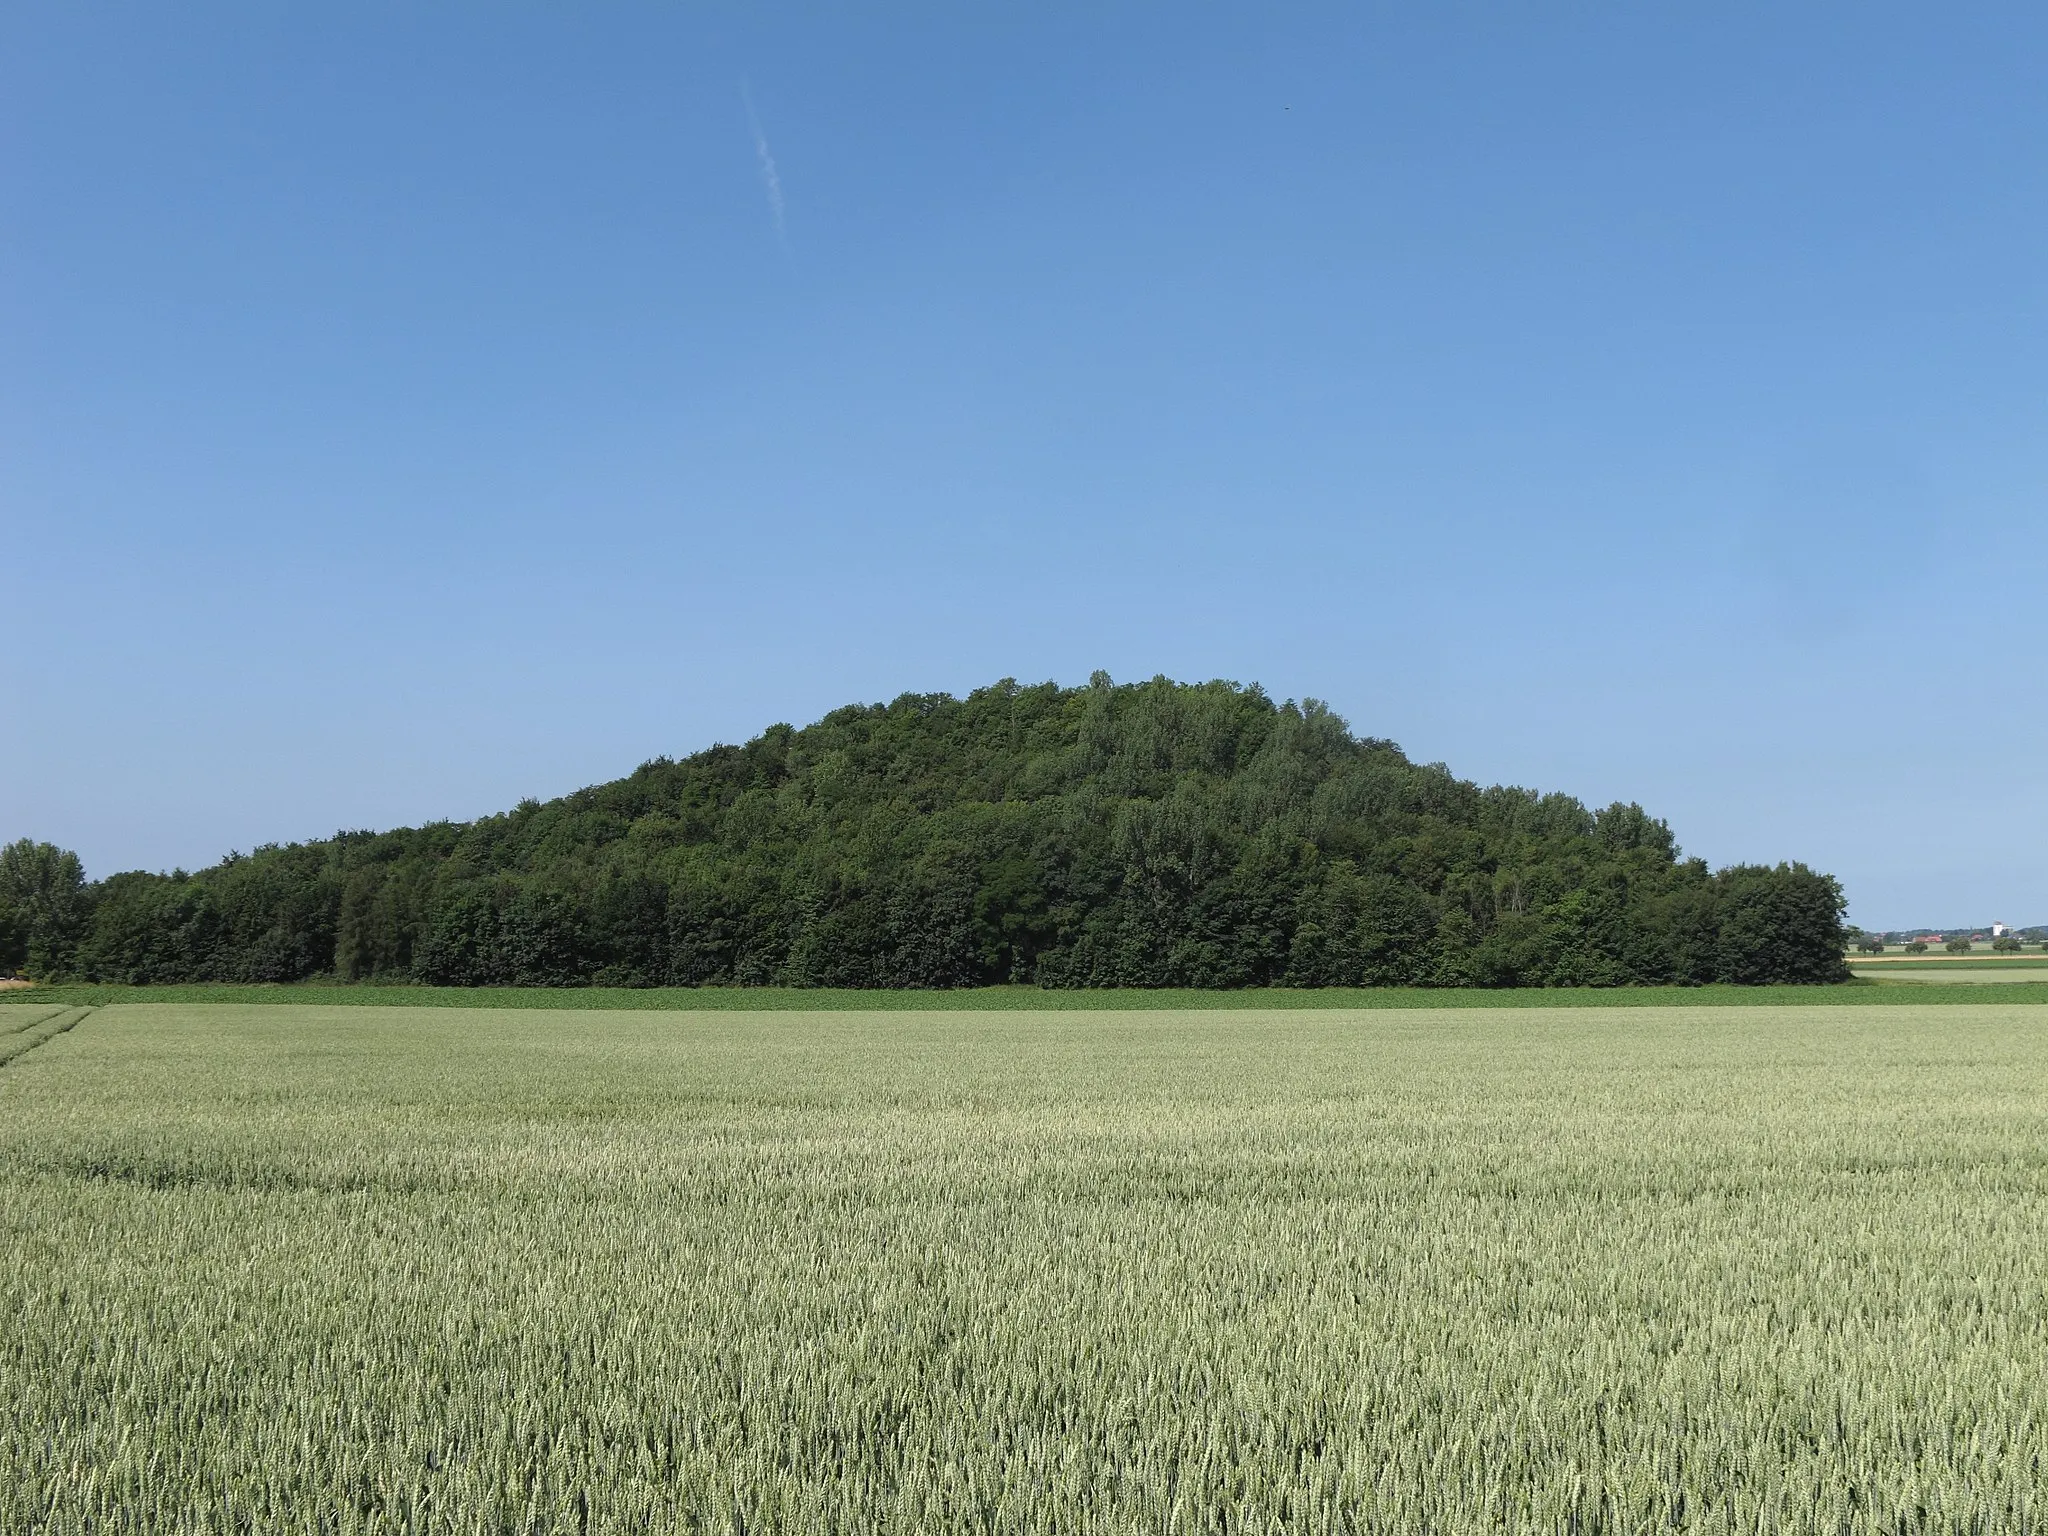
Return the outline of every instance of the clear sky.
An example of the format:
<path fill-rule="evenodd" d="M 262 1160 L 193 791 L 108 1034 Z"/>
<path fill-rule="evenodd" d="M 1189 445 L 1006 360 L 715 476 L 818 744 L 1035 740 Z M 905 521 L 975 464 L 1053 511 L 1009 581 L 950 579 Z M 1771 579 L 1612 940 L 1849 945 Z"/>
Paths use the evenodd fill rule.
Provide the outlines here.
<path fill-rule="evenodd" d="M 1058 6 L 8 5 L 0 27 L 0 831 L 76 847 L 92 872 L 209 863 L 232 848 L 497 810 L 858 700 L 1019 680 L 1221 676 L 1327 700 L 1355 726 L 1469 777 L 1641 802 L 1711 862 L 1800 858 L 1842 877 L 1861 923 L 2048 922 L 2048 11 L 1921 6 Z"/>

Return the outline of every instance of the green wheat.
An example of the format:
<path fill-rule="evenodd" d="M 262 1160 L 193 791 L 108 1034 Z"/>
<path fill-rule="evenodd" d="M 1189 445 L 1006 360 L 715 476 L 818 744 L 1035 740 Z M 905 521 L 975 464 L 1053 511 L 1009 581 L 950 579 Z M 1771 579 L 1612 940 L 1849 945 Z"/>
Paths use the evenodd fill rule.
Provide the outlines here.
<path fill-rule="evenodd" d="M 0 1529 L 22 1532 L 517 1532 L 2026 1531 L 2048 1527 L 2048 1014 L 2031 1007 L 1331 1012 L 718 1014 L 153 1005 L 106 1008 L 0 1071 Z"/>

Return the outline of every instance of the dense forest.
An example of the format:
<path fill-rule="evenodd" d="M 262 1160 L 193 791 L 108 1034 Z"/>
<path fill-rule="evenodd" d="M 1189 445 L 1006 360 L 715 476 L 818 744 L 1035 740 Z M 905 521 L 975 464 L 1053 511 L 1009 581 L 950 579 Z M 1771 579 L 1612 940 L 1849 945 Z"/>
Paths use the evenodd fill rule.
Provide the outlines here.
<path fill-rule="evenodd" d="M 257 849 L 193 874 L 123 873 L 89 884 L 73 855 L 25 840 L 0 852 L 0 969 L 105 982 L 403 980 L 454 985 L 752 985 L 942 988 L 1008 982 L 1054 987 L 1495 986 L 1828 982 L 1844 979 L 1843 901 L 1836 881 L 1797 864 L 1710 869 L 1680 855 L 1668 827 L 1631 803 L 1593 811 L 1566 795 L 1476 785 L 1351 730 L 1321 703 L 1276 703 L 1255 685 L 1117 684 L 1100 673 L 1084 688 L 1001 683 L 961 699 L 938 693 L 840 709 L 803 730 L 777 724 L 749 743 L 648 762 L 626 778 L 478 820 Z"/>

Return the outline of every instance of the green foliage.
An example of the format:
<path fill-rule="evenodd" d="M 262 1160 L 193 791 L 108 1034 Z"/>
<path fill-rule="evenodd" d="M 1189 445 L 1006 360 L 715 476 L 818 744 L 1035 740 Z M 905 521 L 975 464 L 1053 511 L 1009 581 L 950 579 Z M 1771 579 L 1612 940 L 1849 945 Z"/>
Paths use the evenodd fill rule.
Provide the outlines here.
<path fill-rule="evenodd" d="M 628 778 L 482 820 L 261 850 L 192 876 L 121 875 L 100 888 L 99 917 L 69 959 L 72 975 L 107 982 L 411 979 L 439 985 L 760 986 L 948 989 L 1005 982 L 1050 987 L 1604 986 L 1844 980 L 1841 896 L 1833 881 L 1796 865 L 1720 871 L 1680 857 L 1669 828 L 1632 804 L 1592 812 L 1568 796 L 1475 785 L 1350 730 L 1320 702 L 1277 704 L 1256 687 L 1155 681 L 1118 687 L 1100 673 L 1083 689 L 1003 683 L 961 699 L 929 694 L 838 710 L 803 731 L 779 724 L 749 744 L 647 763 Z"/>
<path fill-rule="evenodd" d="M 1715 875 L 1720 922 L 1717 978 L 1744 984 L 1775 982 L 1823 983 L 1838 978 L 1844 969 L 1838 927 L 1843 901 L 1835 881 L 1795 864 L 1775 867 L 1737 866 Z"/>
<path fill-rule="evenodd" d="M 2019 953 L 2023 948 L 2021 940 L 2014 935 L 2008 934 L 1994 939 L 1991 946 L 1994 952 L 2003 953 Z"/>
<path fill-rule="evenodd" d="M 1916 939 L 1909 942 L 1903 946 L 1906 953 L 1913 954 L 1923 954 L 1928 952 L 1930 946 L 1924 941 Z"/>
<path fill-rule="evenodd" d="M 2048 1038 L 2037 1009 L 1775 1008 L 1577 1012 L 814 1015 L 112 1006 L 0 1067 L 0 1532 L 330 1532 L 369 1536 L 910 1533 L 2039 1532 L 2048 1452 Z"/>
<path fill-rule="evenodd" d="M 1950 954 L 1967 954 L 1972 952 L 1973 946 L 1971 938 L 1959 936 L 1946 941 L 1944 948 Z"/>
<path fill-rule="evenodd" d="M 20 970 L 35 978 L 60 974 L 68 968 L 85 928 L 90 909 L 82 868 L 76 854 L 24 838 L 0 848 L 0 974 L 11 975 Z"/>

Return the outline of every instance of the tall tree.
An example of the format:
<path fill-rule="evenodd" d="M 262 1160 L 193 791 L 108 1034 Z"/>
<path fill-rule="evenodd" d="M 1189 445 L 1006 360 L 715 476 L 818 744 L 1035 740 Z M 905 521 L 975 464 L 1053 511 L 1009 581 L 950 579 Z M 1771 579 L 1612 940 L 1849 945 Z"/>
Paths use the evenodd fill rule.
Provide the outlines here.
<path fill-rule="evenodd" d="M 71 967 L 88 912 L 84 873 L 76 854 L 49 844 L 24 838 L 0 848 L 0 965 L 9 970 L 22 969 L 37 977 L 61 974 Z"/>

